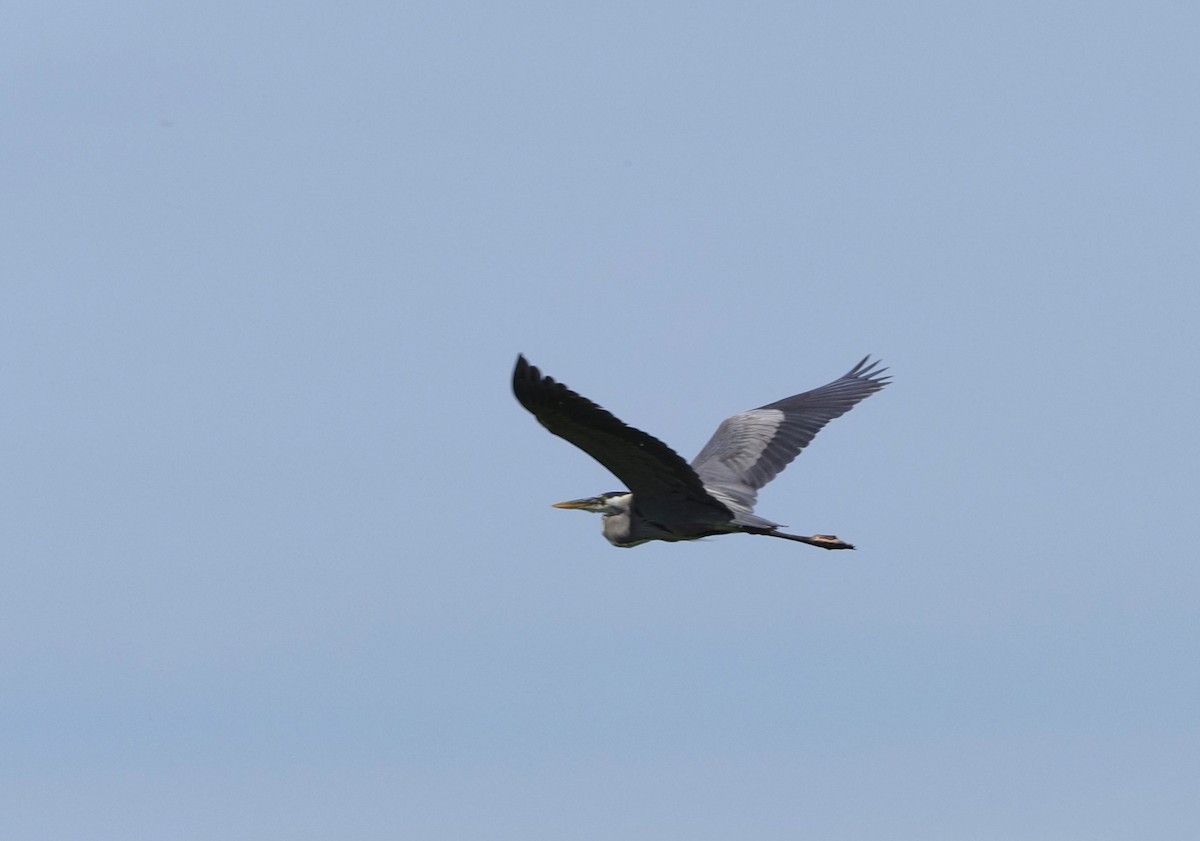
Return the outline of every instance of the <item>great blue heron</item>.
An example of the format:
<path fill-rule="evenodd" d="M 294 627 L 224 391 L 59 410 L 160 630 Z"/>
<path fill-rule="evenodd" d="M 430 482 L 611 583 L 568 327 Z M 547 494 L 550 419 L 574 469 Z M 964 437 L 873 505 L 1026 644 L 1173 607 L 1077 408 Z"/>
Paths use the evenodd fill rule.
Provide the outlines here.
<path fill-rule="evenodd" d="M 541 372 L 520 354 L 513 373 L 513 388 L 516 398 L 548 430 L 574 444 L 610 470 L 629 489 L 557 504 L 553 507 L 584 510 L 604 514 L 603 534 L 614 546 L 633 547 L 652 540 L 679 541 L 737 532 L 784 538 L 827 549 L 854 549 L 852 545 L 832 535 L 799 536 L 777 531 L 783 526 L 752 514 L 758 491 L 784 469 L 829 421 L 840 416 L 891 381 L 868 356 L 845 375 L 827 385 L 725 419 L 691 465 L 661 441 L 620 421 L 614 415 Z"/>

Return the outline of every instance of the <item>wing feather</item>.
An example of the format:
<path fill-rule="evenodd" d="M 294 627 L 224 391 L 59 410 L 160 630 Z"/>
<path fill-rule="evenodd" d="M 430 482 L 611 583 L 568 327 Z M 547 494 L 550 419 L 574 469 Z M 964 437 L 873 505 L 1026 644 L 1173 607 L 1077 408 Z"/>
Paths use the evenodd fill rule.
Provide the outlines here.
<path fill-rule="evenodd" d="M 651 435 L 626 425 L 606 410 L 542 373 L 521 355 L 517 360 L 513 376 L 513 390 L 517 399 L 549 431 L 582 449 L 614 474 L 636 498 L 641 497 L 645 503 L 656 497 L 680 497 L 725 509 L 706 490 L 695 470 L 671 448 Z"/>
<path fill-rule="evenodd" d="M 869 355 L 846 374 L 829 384 L 734 416 L 724 421 L 694 461 L 692 465 L 710 493 L 740 513 L 748 513 L 753 510 L 758 491 L 786 467 L 829 421 L 843 415 L 867 397 L 883 388 L 890 381 L 877 361 L 871 363 Z"/>

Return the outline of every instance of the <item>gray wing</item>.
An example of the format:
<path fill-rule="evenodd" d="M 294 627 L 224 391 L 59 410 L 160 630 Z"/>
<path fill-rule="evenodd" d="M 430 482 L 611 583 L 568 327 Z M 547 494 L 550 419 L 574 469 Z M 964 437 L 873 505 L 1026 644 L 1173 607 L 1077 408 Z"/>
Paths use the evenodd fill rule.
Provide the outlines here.
<path fill-rule="evenodd" d="M 786 467 L 829 421 L 844 414 L 864 399 L 884 387 L 890 380 L 876 362 L 869 362 L 869 355 L 845 375 L 827 385 L 734 416 L 724 421 L 692 464 L 708 492 L 740 513 L 747 514 L 753 510 L 758 491 Z"/>
<path fill-rule="evenodd" d="M 549 431 L 577 446 L 603 465 L 622 481 L 627 489 L 646 503 L 656 497 L 671 497 L 713 507 L 729 516 L 723 506 L 708 494 L 695 470 L 671 448 L 651 435 L 626 425 L 606 410 L 542 373 L 519 355 L 513 374 L 513 391 L 517 399 Z"/>

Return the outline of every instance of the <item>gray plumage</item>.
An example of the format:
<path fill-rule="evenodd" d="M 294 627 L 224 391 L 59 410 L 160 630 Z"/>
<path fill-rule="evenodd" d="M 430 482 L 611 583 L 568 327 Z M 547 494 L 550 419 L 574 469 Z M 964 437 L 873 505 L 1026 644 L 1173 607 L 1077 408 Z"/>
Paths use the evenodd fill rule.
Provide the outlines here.
<path fill-rule="evenodd" d="M 845 375 L 827 385 L 725 419 L 691 465 L 658 439 L 623 423 L 606 410 L 549 377 L 519 355 L 512 378 L 515 397 L 549 430 L 588 453 L 620 479 L 629 490 L 561 503 L 555 506 L 604 513 L 604 534 L 615 546 L 630 547 L 652 540 L 678 541 L 735 532 L 781 537 L 828 549 L 853 549 L 851 545 L 829 535 L 800 536 L 779 532 L 780 525 L 753 514 L 758 491 L 782 471 L 829 421 L 840 416 L 891 381 L 877 363 L 865 358 Z"/>

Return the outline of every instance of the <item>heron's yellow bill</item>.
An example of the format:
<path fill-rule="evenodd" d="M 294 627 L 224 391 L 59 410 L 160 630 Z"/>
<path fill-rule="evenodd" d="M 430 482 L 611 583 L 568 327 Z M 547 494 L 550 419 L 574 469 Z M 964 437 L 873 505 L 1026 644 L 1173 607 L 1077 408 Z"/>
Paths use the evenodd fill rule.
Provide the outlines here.
<path fill-rule="evenodd" d="M 580 499 L 554 503 L 552 507 L 563 509 L 582 509 L 590 507 L 596 503 L 596 499 L 592 498 Z"/>

